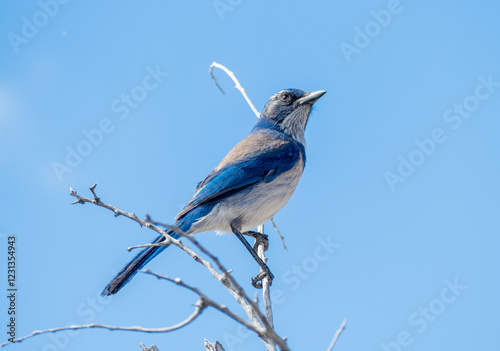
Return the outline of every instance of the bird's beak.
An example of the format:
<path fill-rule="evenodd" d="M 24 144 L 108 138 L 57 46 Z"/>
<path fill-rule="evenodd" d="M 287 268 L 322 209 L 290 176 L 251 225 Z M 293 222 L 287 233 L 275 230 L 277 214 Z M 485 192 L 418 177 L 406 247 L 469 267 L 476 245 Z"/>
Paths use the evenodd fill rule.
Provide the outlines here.
<path fill-rule="evenodd" d="M 317 90 L 319 91 L 312 92 L 307 94 L 303 97 L 297 100 L 295 104 L 300 105 L 306 103 L 312 105 L 327 92 L 324 90 Z"/>

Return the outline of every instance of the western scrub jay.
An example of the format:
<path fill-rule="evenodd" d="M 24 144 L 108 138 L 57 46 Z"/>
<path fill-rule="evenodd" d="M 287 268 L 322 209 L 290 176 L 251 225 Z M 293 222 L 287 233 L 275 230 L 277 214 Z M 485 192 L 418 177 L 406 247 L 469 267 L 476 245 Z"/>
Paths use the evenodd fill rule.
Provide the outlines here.
<path fill-rule="evenodd" d="M 268 268 L 255 253 L 243 237 L 241 232 L 246 232 L 267 222 L 287 203 L 294 191 L 303 172 L 306 159 L 304 133 L 313 104 L 327 92 L 323 90 L 308 93 L 298 89 L 286 89 L 276 93 L 267 102 L 255 126 L 247 137 L 241 141 L 230 151 L 213 171 L 199 184 L 193 196 L 182 211 L 178 214 L 174 225 L 188 234 L 212 231 L 231 232 L 237 235 L 264 270 L 272 277 Z M 132 279 L 135 274 L 168 246 L 158 246 L 143 249 L 128 263 L 102 291 L 102 295 L 113 295 Z M 169 229 L 168 234 L 175 238 L 179 238 L 179 234 Z M 152 243 L 158 243 L 166 239 L 160 235 Z"/>

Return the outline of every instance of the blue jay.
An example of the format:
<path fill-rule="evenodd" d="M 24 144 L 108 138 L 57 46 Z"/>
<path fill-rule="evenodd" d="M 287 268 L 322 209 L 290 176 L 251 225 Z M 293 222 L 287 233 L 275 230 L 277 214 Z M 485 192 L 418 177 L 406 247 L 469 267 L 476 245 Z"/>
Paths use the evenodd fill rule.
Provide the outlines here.
<path fill-rule="evenodd" d="M 177 215 L 175 225 L 187 234 L 193 234 L 211 231 L 232 232 L 243 242 L 263 269 L 272 277 L 270 271 L 245 240 L 242 234 L 268 221 L 287 203 L 294 191 L 303 172 L 306 159 L 304 133 L 313 104 L 327 92 L 323 90 L 308 93 L 298 89 L 286 89 L 276 93 L 267 102 L 255 126 L 247 137 L 241 141 L 230 151 L 213 171 L 199 184 L 193 196 L 182 211 Z M 157 246 L 143 249 L 128 263 L 102 291 L 102 295 L 113 295 L 132 279 L 138 271 L 168 246 Z M 169 229 L 168 234 L 175 238 L 179 238 L 179 234 Z M 152 243 L 158 243 L 165 240 L 160 234 Z"/>

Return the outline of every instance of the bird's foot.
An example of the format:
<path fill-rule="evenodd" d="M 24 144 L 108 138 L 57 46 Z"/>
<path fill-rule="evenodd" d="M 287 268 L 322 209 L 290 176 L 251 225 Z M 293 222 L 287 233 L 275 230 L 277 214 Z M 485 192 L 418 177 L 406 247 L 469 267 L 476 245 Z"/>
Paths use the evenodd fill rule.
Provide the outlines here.
<path fill-rule="evenodd" d="M 237 237 L 244 245 L 257 263 L 258 263 L 262 271 L 254 278 L 252 278 L 252 284 L 255 288 L 262 289 L 262 282 L 264 278 L 268 277 L 269 286 L 274 278 L 274 276 L 266 264 L 260 256 L 256 253 L 261 249 L 267 250 L 268 244 L 268 237 L 267 235 L 255 232 L 249 232 L 241 233 L 236 226 L 231 225 L 232 231 Z M 256 242 L 253 249 L 243 236 L 243 234 L 251 236 L 255 238 Z"/>
<path fill-rule="evenodd" d="M 274 276 L 271 272 L 269 268 L 259 256 L 256 260 L 259 265 L 261 270 L 257 276 L 252 278 L 251 282 L 252 286 L 258 289 L 262 289 L 263 285 L 262 281 L 267 276 L 269 280 L 269 285 L 271 285 L 274 278 Z M 258 232 L 253 231 L 243 232 L 242 234 L 253 237 L 255 240 L 253 247 L 254 252 L 259 252 L 259 248 L 262 244 L 263 251 L 267 251 L 269 247 L 268 235 Z"/>
<path fill-rule="evenodd" d="M 268 276 L 269 281 L 269 285 L 272 285 L 272 282 L 274 278 L 274 276 L 271 272 L 267 266 L 265 266 L 266 268 L 265 270 L 261 270 L 257 276 L 252 278 L 251 282 L 252 286 L 256 288 L 257 289 L 262 289 L 263 287 L 263 279 Z"/>
<path fill-rule="evenodd" d="M 258 232 L 252 231 L 248 231 L 241 234 L 253 237 L 255 241 L 253 248 L 256 252 L 258 249 L 258 247 L 262 242 L 264 246 L 264 251 L 267 251 L 269 247 L 268 235 Z"/>

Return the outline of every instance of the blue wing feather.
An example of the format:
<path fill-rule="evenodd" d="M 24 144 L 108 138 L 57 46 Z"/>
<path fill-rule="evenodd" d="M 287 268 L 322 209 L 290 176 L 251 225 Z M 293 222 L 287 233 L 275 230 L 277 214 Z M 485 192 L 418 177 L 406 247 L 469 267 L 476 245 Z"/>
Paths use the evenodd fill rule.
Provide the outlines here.
<path fill-rule="evenodd" d="M 276 148 L 267 148 L 229 163 L 218 171 L 214 171 L 204 180 L 200 184 L 195 195 L 177 217 L 179 219 L 183 217 L 194 208 L 200 205 L 205 205 L 225 198 L 241 191 L 260 182 L 270 182 L 279 175 L 291 169 L 300 158 L 301 154 L 299 147 L 294 142 L 287 142 Z"/>

